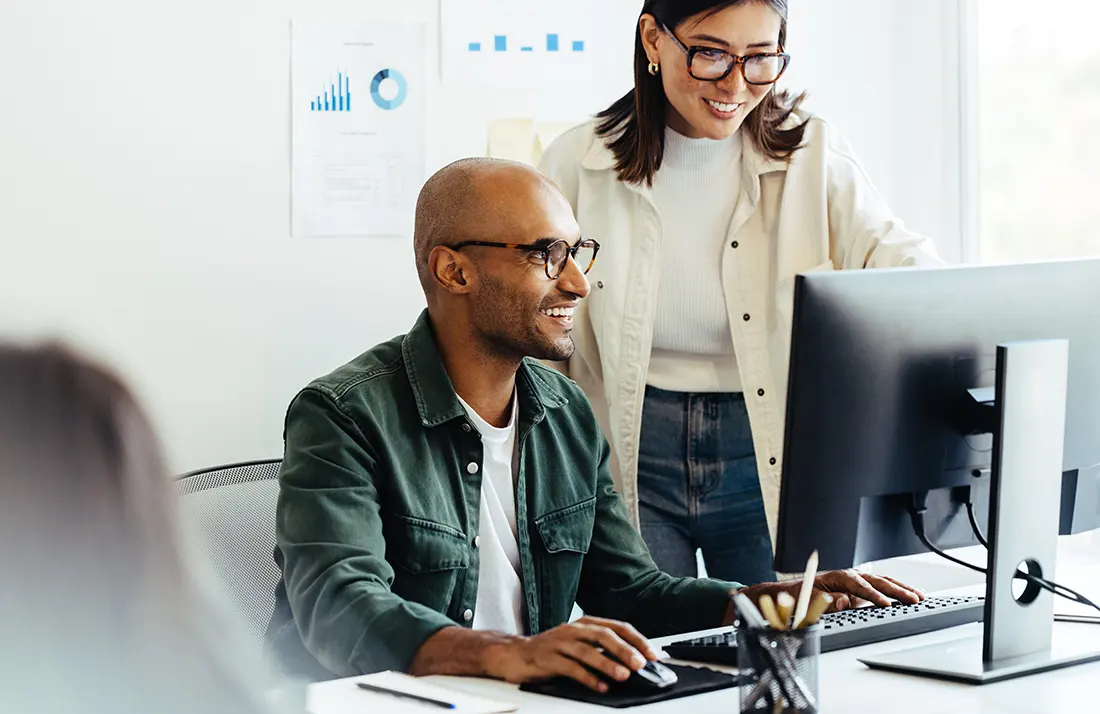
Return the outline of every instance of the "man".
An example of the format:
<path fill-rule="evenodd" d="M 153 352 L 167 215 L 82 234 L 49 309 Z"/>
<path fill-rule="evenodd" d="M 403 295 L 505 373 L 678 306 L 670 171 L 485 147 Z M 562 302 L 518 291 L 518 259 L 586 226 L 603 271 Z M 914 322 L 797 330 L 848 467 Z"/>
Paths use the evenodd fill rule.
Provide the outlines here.
<path fill-rule="evenodd" d="M 658 571 L 612 485 L 608 447 L 586 398 L 573 382 L 534 360 L 566 360 L 573 352 L 571 311 L 591 290 L 585 274 L 599 250 L 595 241 L 583 240 L 566 198 L 544 176 L 519 164 L 473 158 L 446 167 L 427 182 L 417 203 L 415 257 L 428 308 L 408 334 L 378 346 L 299 392 L 287 410 L 276 557 L 284 573 L 267 639 L 293 674 L 322 678 L 396 669 L 416 674 L 479 675 L 519 682 L 562 675 L 604 691 L 604 677 L 621 681 L 653 655 L 644 637 L 712 627 L 731 621 L 729 594 L 738 584 L 669 576 Z M 821 575 L 816 586 L 886 604 L 888 596 L 915 603 L 923 594 L 889 580 L 844 572 Z M 797 586 L 790 582 L 746 588 L 753 598 Z M 575 601 L 590 616 L 585 618 L 567 624 Z"/>

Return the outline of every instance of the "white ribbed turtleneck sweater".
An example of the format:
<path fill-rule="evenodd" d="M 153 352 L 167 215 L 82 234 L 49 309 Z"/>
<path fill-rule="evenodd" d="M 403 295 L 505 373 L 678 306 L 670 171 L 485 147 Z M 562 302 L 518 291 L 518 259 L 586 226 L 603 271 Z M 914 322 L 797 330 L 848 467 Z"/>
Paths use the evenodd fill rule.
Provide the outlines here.
<path fill-rule="evenodd" d="M 726 140 L 690 139 L 667 128 L 664 158 L 661 168 L 655 175 L 651 193 L 663 225 L 663 255 L 649 371 L 646 383 L 658 388 L 684 392 L 741 392 L 721 272 L 722 256 L 741 184 L 742 139 L 739 131 Z"/>

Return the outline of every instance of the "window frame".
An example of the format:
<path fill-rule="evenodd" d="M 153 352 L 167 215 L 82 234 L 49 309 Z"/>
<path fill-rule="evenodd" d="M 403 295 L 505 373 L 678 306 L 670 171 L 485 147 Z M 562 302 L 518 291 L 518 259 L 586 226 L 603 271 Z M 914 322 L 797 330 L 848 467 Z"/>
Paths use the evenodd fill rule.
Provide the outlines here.
<path fill-rule="evenodd" d="M 959 147 L 960 224 L 958 254 L 962 263 L 978 263 L 982 262 L 981 187 L 981 139 L 980 134 L 981 116 L 978 10 L 978 0 L 957 0 L 957 13 L 954 34 L 958 65 Z"/>

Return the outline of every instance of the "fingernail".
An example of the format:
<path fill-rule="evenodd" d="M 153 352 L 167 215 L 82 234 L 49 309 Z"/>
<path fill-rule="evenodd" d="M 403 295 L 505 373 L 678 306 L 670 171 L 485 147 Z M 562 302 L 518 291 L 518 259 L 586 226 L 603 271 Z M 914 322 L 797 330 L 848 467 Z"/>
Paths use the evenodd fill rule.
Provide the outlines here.
<path fill-rule="evenodd" d="M 641 668 L 645 665 L 647 660 L 641 656 L 636 656 L 632 658 L 632 663 L 635 669 Z"/>
<path fill-rule="evenodd" d="M 615 671 L 615 675 L 617 679 L 622 680 L 629 678 L 631 671 L 624 667 L 617 667 Z"/>
<path fill-rule="evenodd" d="M 607 691 L 608 687 L 605 683 L 601 682 L 597 684 L 597 688 L 599 692 L 604 693 Z"/>

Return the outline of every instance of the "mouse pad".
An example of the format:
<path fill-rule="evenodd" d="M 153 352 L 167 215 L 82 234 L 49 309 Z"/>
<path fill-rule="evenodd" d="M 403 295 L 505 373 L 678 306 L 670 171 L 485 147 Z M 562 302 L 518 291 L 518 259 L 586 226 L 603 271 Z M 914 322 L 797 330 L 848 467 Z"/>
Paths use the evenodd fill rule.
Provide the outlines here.
<path fill-rule="evenodd" d="M 570 679 L 558 679 L 520 685 L 523 691 L 615 708 L 623 708 L 643 705 L 739 686 L 742 677 L 706 668 L 663 663 L 677 674 L 678 682 L 667 689 L 655 692 L 640 693 L 636 691 L 622 691 L 612 688 L 605 694 L 597 693 Z"/>

